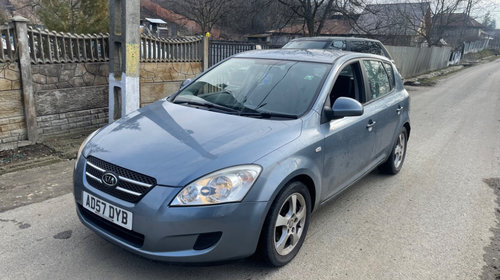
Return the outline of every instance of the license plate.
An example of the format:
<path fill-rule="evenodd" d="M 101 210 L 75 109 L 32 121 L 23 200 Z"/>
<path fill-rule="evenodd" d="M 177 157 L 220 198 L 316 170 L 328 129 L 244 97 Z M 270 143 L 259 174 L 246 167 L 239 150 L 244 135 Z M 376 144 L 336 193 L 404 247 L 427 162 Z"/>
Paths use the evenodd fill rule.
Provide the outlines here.
<path fill-rule="evenodd" d="M 84 191 L 83 192 L 83 207 L 89 210 L 99 216 L 105 219 L 129 230 L 132 230 L 132 220 L 133 216 L 132 212 L 125 210 L 110 203 L 104 201 Z"/>

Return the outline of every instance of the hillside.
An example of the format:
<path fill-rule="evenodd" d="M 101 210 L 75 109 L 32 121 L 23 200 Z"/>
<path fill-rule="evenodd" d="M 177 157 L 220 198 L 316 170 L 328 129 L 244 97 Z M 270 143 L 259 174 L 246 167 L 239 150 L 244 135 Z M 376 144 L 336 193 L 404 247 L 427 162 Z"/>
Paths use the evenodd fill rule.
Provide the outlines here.
<path fill-rule="evenodd" d="M 175 24 L 179 27 L 179 31 L 180 35 L 197 35 L 201 34 L 201 30 L 198 24 L 182 15 L 179 14 L 165 8 L 159 4 L 154 2 L 150 0 L 141 0 L 141 18 L 148 17 L 156 18 L 160 18 L 166 21 L 170 24 Z M 221 32 L 219 29 L 212 29 L 212 36 L 216 38 L 220 38 Z"/>
<path fill-rule="evenodd" d="M 152 18 L 161 18 L 171 25 L 175 24 L 177 28 L 179 35 L 197 35 L 201 34 L 200 26 L 193 21 L 184 16 L 167 9 L 156 3 L 150 0 L 140 0 L 141 18 L 149 17 Z M 0 0 L 0 8 L 11 16 L 20 15 L 30 20 L 31 23 L 40 24 L 41 23 L 36 13 L 34 6 L 30 5 L 33 0 Z M 221 33 L 219 29 L 214 29 L 212 32 L 212 37 L 219 38 Z"/>

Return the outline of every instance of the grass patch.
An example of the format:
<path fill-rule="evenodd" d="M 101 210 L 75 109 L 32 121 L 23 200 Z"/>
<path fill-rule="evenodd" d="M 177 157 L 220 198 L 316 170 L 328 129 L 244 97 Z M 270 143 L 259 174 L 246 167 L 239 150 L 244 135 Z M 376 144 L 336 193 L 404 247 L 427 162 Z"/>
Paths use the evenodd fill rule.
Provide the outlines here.
<path fill-rule="evenodd" d="M 446 77 L 456 73 L 464 69 L 465 68 L 460 68 L 455 70 L 447 72 L 431 77 L 427 77 L 419 79 L 415 81 L 411 81 L 405 82 L 405 85 L 420 86 L 427 87 L 431 87 L 435 85 L 438 81 L 439 80 Z"/>
<path fill-rule="evenodd" d="M 488 49 L 475 53 L 471 53 L 464 55 L 464 59 L 469 60 L 480 60 L 486 58 L 490 61 L 497 59 L 500 57 L 500 50 L 494 49 Z"/>

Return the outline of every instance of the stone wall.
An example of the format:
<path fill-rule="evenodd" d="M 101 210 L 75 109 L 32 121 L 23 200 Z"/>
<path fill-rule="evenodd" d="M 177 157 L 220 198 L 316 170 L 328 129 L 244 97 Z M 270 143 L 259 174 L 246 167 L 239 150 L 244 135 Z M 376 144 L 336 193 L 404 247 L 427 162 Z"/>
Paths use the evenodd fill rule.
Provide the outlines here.
<path fill-rule="evenodd" d="M 54 64 L 32 65 L 33 81 L 36 115 L 37 113 L 38 132 L 41 136 L 59 133 L 71 132 L 80 129 L 92 127 L 98 127 L 107 123 L 108 97 L 108 62 L 100 62 L 98 63 L 76 63 Z"/>
<path fill-rule="evenodd" d="M 11 63 L 0 63 L 0 145 L 7 146 L 7 143 L 14 143 L 8 147 L 16 147 L 12 145 L 19 141 L 26 140 L 27 135 L 24 115 L 19 66 L 15 61 Z"/>
<path fill-rule="evenodd" d="M 103 61 L 98 63 L 75 63 L 32 65 L 35 106 L 37 115 L 38 131 L 41 136 L 45 135 L 72 131 L 83 128 L 103 126 L 108 120 L 108 63 Z M 183 80 L 194 77 L 201 72 L 202 63 L 140 63 L 140 89 L 141 93 L 140 100 L 141 107 L 151 103 L 176 91 Z"/>
<path fill-rule="evenodd" d="M 108 122 L 108 62 L 98 62 L 86 63 L 43 64 L 31 65 L 33 81 L 32 81 L 38 132 L 41 137 L 95 127 L 96 128 L 102 126 Z M 19 67 L 17 63 L 5 63 L 0 65 L 0 150 L 17 147 L 17 142 L 27 139 Z M 193 78 L 202 72 L 202 63 L 198 62 L 188 63 L 140 63 L 140 103 L 142 107 L 177 91 L 182 81 L 189 78 Z"/>
<path fill-rule="evenodd" d="M 2 35 L 6 42 L 14 42 L 12 51 L 0 56 L 0 150 L 9 149 L 43 140 L 45 135 L 65 133 L 77 130 L 102 126 L 108 122 L 109 71 L 108 66 L 114 59 L 109 57 L 109 52 L 113 53 L 114 47 L 110 46 L 109 34 L 65 34 L 39 29 L 30 25 L 22 18 L 15 18 L 2 28 Z M 192 36 L 188 38 L 158 38 L 142 34 L 139 39 L 143 50 L 139 58 L 140 63 L 140 106 L 144 106 L 176 91 L 184 79 L 193 77 L 202 71 L 202 67 L 208 65 L 208 37 Z M 29 45 L 30 39 L 36 38 L 37 42 Z M 77 40 L 80 47 L 73 48 Z M 126 53 L 135 56 L 135 52 Z"/>
<path fill-rule="evenodd" d="M 185 62 L 181 63 L 140 63 L 140 88 L 141 94 L 140 101 L 141 107 L 167 96 L 177 91 L 184 80 L 189 78 L 193 78 L 197 75 L 202 72 L 202 63 L 198 62 Z"/>

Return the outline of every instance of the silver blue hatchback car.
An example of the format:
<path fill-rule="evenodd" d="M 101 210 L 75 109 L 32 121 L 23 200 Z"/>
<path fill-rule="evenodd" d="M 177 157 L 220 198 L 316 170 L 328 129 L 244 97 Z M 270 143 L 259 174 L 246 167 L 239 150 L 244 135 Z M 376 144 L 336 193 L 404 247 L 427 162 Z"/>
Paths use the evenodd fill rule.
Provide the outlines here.
<path fill-rule="evenodd" d="M 231 57 L 184 85 L 177 93 L 138 110 L 90 135 L 80 149 L 74 171 L 74 192 L 78 215 L 82 223 L 109 241 L 147 258 L 175 262 L 210 262 L 247 257 L 258 251 L 267 262 L 275 266 L 284 265 L 293 259 L 304 241 L 313 211 L 377 167 L 386 172 L 396 174 L 402 167 L 410 132 L 409 113 L 409 96 L 394 65 L 385 57 L 370 54 L 325 50 L 281 50 L 245 52 Z"/>

